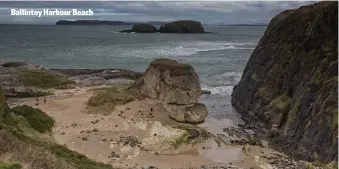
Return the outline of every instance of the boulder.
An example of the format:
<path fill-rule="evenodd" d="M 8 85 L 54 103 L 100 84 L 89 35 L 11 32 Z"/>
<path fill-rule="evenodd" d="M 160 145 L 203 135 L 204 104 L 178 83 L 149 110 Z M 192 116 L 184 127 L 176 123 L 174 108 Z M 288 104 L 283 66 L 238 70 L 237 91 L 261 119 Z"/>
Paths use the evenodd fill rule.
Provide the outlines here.
<path fill-rule="evenodd" d="M 163 103 L 172 104 L 177 104 L 181 105 L 192 104 L 197 103 L 199 98 L 201 94 L 201 89 L 198 75 L 197 75 L 192 66 L 185 64 L 178 63 L 174 60 L 164 59 L 156 59 L 151 62 L 148 68 L 141 78 L 137 80 L 134 86 L 140 87 L 142 94 L 154 99 L 161 99 Z"/>
<path fill-rule="evenodd" d="M 199 98 L 202 93 L 200 85 L 199 78 L 192 66 L 185 64 L 178 63 L 177 61 L 168 59 L 156 59 L 150 63 L 150 65 L 146 71 L 131 87 L 135 89 L 138 89 L 141 94 L 147 97 L 154 99 L 158 99 L 164 106 L 170 118 L 180 122 L 194 123 L 198 123 L 203 122 L 207 115 L 207 110 L 206 106 L 198 102 Z"/>
<path fill-rule="evenodd" d="M 131 30 L 124 30 L 120 32 L 132 33 L 130 32 L 143 33 L 155 33 L 157 32 L 157 28 L 155 26 L 148 24 L 137 24 L 133 26 Z"/>
<path fill-rule="evenodd" d="M 203 27 L 201 23 L 196 21 L 187 20 L 183 20 L 181 21 L 177 21 L 165 24 L 160 27 L 159 32 L 162 33 L 203 33 L 205 32 Z"/>
<path fill-rule="evenodd" d="M 195 104 L 186 105 L 182 105 L 166 104 L 164 105 L 166 110 L 167 110 L 169 117 L 179 122 L 187 123 L 191 123 L 195 124 L 200 123 L 204 121 L 208 114 L 207 107 L 203 104 L 199 103 L 195 103 Z"/>

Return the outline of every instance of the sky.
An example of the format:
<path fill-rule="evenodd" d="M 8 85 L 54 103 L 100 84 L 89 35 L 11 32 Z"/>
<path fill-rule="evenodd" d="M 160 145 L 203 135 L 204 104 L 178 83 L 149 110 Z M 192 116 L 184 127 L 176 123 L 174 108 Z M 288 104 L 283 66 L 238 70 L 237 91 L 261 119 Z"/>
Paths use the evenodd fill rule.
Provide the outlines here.
<path fill-rule="evenodd" d="M 285 10 L 299 8 L 297 7 L 315 3 L 311 1 L 194 1 L 138 1 L 118 1 L 74 2 L 76 1 L 68 2 L 63 1 L 55 2 L 42 2 L 36 1 L 32 2 L 4 1 L 0 1 L 0 24 L 43 24 L 45 25 L 54 24 L 59 20 L 105 20 L 134 22 L 162 21 L 167 22 L 177 20 L 196 20 L 201 22 L 204 24 L 243 24 L 264 23 L 268 23 L 272 17 Z M 40 17 L 34 16 L 11 16 L 11 9 L 29 9 L 40 10 L 45 9 L 56 10 L 69 10 L 74 9 L 85 10 L 89 9 L 93 10 L 94 14 L 93 16 L 44 16 Z"/>

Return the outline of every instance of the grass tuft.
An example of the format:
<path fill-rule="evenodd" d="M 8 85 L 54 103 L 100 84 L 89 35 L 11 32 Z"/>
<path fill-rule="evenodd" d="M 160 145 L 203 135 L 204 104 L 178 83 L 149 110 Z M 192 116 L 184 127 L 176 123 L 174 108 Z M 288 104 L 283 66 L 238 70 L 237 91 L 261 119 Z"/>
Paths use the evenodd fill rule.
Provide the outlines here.
<path fill-rule="evenodd" d="M 134 100 L 135 98 L 131 93 L 124 88 L 122 87 L 113 87 L 99 91 L 91 97 L 89 99 L 87 102 L 87 108 L 89 113 L 97 113 L 99 112 L 103 114 L 109 114 L 114 110 L 117 105 L 120 105 L 125 104 Z"/>

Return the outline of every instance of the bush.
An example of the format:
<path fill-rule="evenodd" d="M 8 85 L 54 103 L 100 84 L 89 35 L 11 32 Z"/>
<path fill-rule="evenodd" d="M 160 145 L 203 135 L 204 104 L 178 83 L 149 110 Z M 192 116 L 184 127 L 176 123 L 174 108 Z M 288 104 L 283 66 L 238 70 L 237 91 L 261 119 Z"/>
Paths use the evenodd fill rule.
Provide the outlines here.
<path fill-rule="evenodd" d="M 41 133 L 47 132 L 47 131 L 51 132 L 54 124 L 54 120 L 45 113 L 39 109 L 34 108 L 30 106 L 22 105 L 24 106 L 19 106 L 12 108 L 12 112 L 16 115 L 19 115 L 24 117 L 32 128 L 37 131 Z"/>

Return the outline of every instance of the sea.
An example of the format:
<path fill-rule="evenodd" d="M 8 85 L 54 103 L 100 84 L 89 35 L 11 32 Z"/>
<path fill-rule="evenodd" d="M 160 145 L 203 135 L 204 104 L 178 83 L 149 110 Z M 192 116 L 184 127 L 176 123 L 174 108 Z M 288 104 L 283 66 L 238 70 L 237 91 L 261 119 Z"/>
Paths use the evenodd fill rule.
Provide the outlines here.
<path fill-rule="evenodd" d="M 209 116 L 206 121 L 202 126 L 207 126 L 212 131 L 216 133 L 222 133 L 222 128 L 241 122 L 240 116 L 231 105 L 231 96 L 233 88 L 241 78 L 243 70 L 252 52 L 265 32 L 266 26 L 205 26 L 205 31 L 217 33 L 215 34 L 163 34 L 159 33 L 149 34 L 125 33 L 119 33 L 119 31 L 132 28 L 129 26 L 83 26 L 45 25 L 0 25 L 0 62 L 21 61 L 33 64 L 42 65 L 47 68 L 115 68 L 128 69 L 140 72 L 144 72 L 151 61 L 157 58 L 167 58 L 174 59 L 180 62 L 192 65 L 200 78 L 202 89 L 211 91 L 211 95 L 202 95 L 201 102 L 207 105 L 209 112 Z"/>

